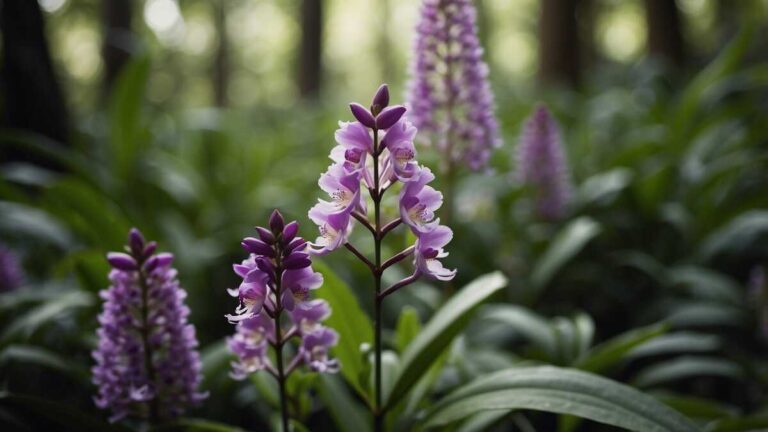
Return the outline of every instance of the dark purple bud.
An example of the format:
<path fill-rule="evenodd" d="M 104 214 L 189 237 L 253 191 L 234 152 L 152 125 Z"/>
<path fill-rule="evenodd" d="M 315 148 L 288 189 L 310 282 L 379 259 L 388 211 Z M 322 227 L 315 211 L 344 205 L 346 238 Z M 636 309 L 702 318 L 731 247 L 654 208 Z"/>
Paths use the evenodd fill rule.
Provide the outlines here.
<path fill-rule="evenodd" d="M 268 230 L 265 228 L 257 226 L 255 229 L 257 232 L 260 238 L 265 242 L 270 245 L 275 243 L 275 237 L 270 230 Z"/>
<path fill-rule="evenodd" d="M 378 115 L 382 110 L 388 106 L 389 102 L 389 93 L 387 84 L 382 84 L 377 91 L 373 99 L 371 107 L 371 111 L 374 115 Z"/>
<path fill-rule="evenodd" d="M 298 222 L 294 221 L 285 226 L 282 232 L 282 239 L 283 245 L 289 244 L 295 237 L 298 232 L 299 226 Z"/>
<path fill-rule="evenodd" d="M 350 108 L 354 117 L 361 123 L 365 126 L 371 128 L 376 128 L 376 121 L 372 114 L 366 109 L 362 105 L 355 103 L 351 103 Z"/>
<path fill-rule="evenodd" d="M 159 264 L 159 260 L 157 256 L 153 256 L 147 260 L 143 266 L 146 272 L 151 272 L 157 268 Z"/>
<path fill-rule="evenodd" d="M 281 213 L 276 209 L 272 213 L 269 220 L 269 225 L 272 232 L 276 237 L 281 233 L 283 229 L 285 224 L 284 219 Z"/>
<path fill-rule="evenodd" d="M 107 259 L 110 265 L 114 268 L 121 270 L 129 271 L 137 269 L 137 264 L 134 258 L 129 255 L 124 253 L 115 252 L 111 252 L 107 254 Z"/>
<path fill-rule="evenodd" d="M 261 270 L 269 275 L 274 275 L 274 269 L 275 271 L 274 265 L 270 259 L 260 256 L 255 259 L 256 266 Z"/>
<path fill-rule="evenodd" d="M 145 246 L 143 251 L 142 254 L 143 259 L 147 259 L 148 258 L 155 252 L 157 248 L 157 244 L 155 241 L 151 241 Z"/>
<path fill-rule="evenodd" d="M 303 250 L 307 243 L 307 241 L 300 237 L 293 240 L 292 240 L 286 248 L 286 252 L 289 253 L 292 251 L 297 250 Z"/>
<path fill-rule="evenodd" d="M 145 240 L 143 236 L 140 231 L 136 228 L 132 228 L 129 233 L 129 246 L 131 251 L 134 256 L 140 256 L 142 253 L 144 248 Z"/>
<path fill-rule="evenodd" d="M 244 249 L 249 252 L 257 255 L 261 255 L 269 257 L 274 257 L 274 249 L 269 245 L 263 241 L 252 237 L 246 237 L 241 243 Z"/>
<path fill-rule="evenodd" d="M 149 258 L 144 265 L 144 269 L 148 272 L 150 272 L 159 267 L 167 267 L 172 263 L 173 259 L 173 255 L 169 253 L 160 253 Z"/>
<path fill-rule="evenodd" d="M 303 252 L 294 252 L 289 255 L 283 262 L 283 266 L 287 269 L 301 269 L 307 267 L 311 265 L 311 261 L 308 254 Z"/>
<path fill-rule="evenodd" d="M 401 105 L 385 108 L 376 118 L 375 122 L 378 129 L 387 129 L 395 124 L 403 115 L 406 111 L 405 107 Z"/>

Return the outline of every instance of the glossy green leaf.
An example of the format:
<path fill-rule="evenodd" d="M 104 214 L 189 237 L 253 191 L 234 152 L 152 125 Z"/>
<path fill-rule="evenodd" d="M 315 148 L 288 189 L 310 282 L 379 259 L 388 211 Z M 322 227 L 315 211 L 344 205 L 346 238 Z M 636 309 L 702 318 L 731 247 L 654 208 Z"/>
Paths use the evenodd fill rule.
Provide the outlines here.
<path fill-rule="evenodd" d="M 403 353 L 409 343 L 417 336 L 421 329 L 421 325 L 418 313 L 416 309 L 410 306 L 406 306 L 401 312 L 396 328 L 395 339 L 395 345 L 399 353 Z"/>
<path fill-rule="evenodd" d="M 59 354 L 42 347 L 31 345 L 14 344 L 6 347 L 0 352 L 0 365 L 6 366 L 9 363 L 16 363 L 22 365 L 36 365 L 68 374 L 86 381 L 89 376 L 89 372 L 80 365 L 73 362 Z"/>
<path fill-rule="evenodd" d="M 499 272 L 494 272 L 477 278 L 452 297 L 443 307 L 439 309 L 414 340 L 409 345 L 401 357 L 401 368 L 392 390 L 385 398 L 387 407 L 391 407 L 401 399 L 431 366 L 443 351 L 467 324 L 475 308 L 494 294 L 506 286 L 507 280 L 505 276 Z"/>
<path fill-rule="evenodd" d="M 768 430 L 768 415 L 757 415 L 748 417 L 728 419 L 722 419 L 708 424 L 704 431 L 707 432 L 760 432 Z"/>
<path fill-rule="evenodd" d="M 711 234 L 704 240 L 700 250 L 700 258 L 703 260 L 708 260 L 724 253 L 737 253 L 746 250 L 752 243 L 768 233 L 768 211 L 764 210 L 752 210 L 737 217 Z"/>
<path fill-rule="evenodd" d="M 28 238 L 33 238 L 52 243 L 61 248 L 67 248 L 73 243 L 72 236 L 65 226 L 57 219 L 53 217 L 48 213 L 40 209 L 21 204 L 5 201 L 0 201 L 0 231 L 7 232 L 11 232 L 15 235 L 22 235 Z"/>
<path fill-rule="evenodd" d="M 678 332 L 670 334 L 666 334 L 648 341 L 634 348 L 629 354 L 633 358 L 673 354 L 711 352 L 720 348 L 722 344 L 720 338 L 714 335 L 694 332 Z"/>
<path fill-rule="evenodd" d="M 361 373 L 365 370 L 364 357 L 361 352 L 361 346 L 373 342 L 373 332 L 371 322 L 360 306 L 354 294 L 348 286 L 325 265 L 321 262 L 315 261 L 314 265 L 316 270 L 324 275 L 324 285 L 315 292 L 316 296 L 327 301 L 333 312 L 325 323 L 338 332 L 340 337 L 338 344 L 333 351 L 341 364 L 341 372 L 345 378 L 356 390 L 362 397 L 367 397 L 367 393 L 364 389 L 361 380 Z"/>
<path fill-rule="evenodd" d="M 507 369 L 481 377 L 453 392 L 440 401 L 427 413 L 425 424 L 429 427 L 440 427 L 483 411 L 527 409 L 572 415 L 638 432 L 693 432 L 699 430 L 690 420 L 651 397 L 623 384 L 585 372 L 548 366 Z"/>
<path fill-rule="evenodd" d="M 109 115 L 111 139 L 111 147 L 114 154 L 113 166 L 119 179 L 124 179 L 135 167 L 136 158 L 140 149 L 145 144 L 142 139 L 140 123 L 146 86 L 149 77 L 150 65 L 149 55 L 140 55 L 135 57 L 121 72 L 116 83 L 112 96 Z"/>
<path fill-rule="evenodd" d="M 341 432 L 368 432 L 371 430 L 369 416 L 366 408 L 351 396 L 340 379 L 337 375 L 321 374 L 320 380 L 321 382 L 318 388 L 320 397 L 336 423 L 337 429 Z"/>
<path fill-rule="evenodd" d="M 235 426 L 234 426 L 202 419 L 188 418 L 183 418 L 168 424 L 164 424 L 149 430 L 153 432 L 242 432 L 245 430 Z"/>
<path fill-rule="evenodd" d="M 17 337 L 25 338 L 30 336 L 35 330 L 59 317 L 63 314 L 75 309 L 86 307 L 92 305 L 94 299 L 88 293 L 76 291 L 62 293 L 57 299 L 37 306 L 16 319 L 8 325 L 0 338 L 0 341 L 4 343 Z"/>
<path fill-rule="evenodd" d="M 665 393 L 661 394 L 653 393 L 656 397 L 667 405 L 687 416 L 694 419 L 700 419 L 713 420 L 735 416 L 739 410 L 732 406 L 728 406 L 714 400 L 699 398 L 692 396 Z"/>
<path fill-rule="evenodd" d="M 743 326 L 749 321 L 743 309 L 726 304 L 706 302 L 690 301 L 677 306 L 664 320 L 669 323 L 675 328 L 706 328 L 722 326 L 733 327 Z"/>
<path fill-rule="evenodd" d="M 579 188 L 577 196 L 582 205 L 586 205 L 610 200 L 629 185 L 633 177 L 632 171 L 624 167 L 620 167 L 594 175 L 586 179 Z"/>
<path fill-rule="evenodd" d="M 684 356 L 656 364 L 645 369 L 638 374 L 632 382 L 639 387 L 650 387 L 668 383 L 677 380 L 700 376 L 715 376 L 739 379 L 743 377 L 744 373 L 740 367 L 735 363 L 725 359 L 708 357 L 688 356 Z"/>
<path fill-rule="evenodd" d="M 547 354 L 549 358 L 554 358 L 557 350 L 557 340 L 548 320 L 525 307 L 514 305 L 491 305 L 484 309 L 483 314 L 484 318 L 503 322 L 512 331 L 518 332 L 529 341 L 538 347 Z"/>
<path fill-rule="evenodd" d="M 608 340 L 593 348 L 588 355 L 574 365 L 577 368 L 585 371 L 597 373 L 604 371 L 621 361 L 635 348 L 658 337 L 668 330 L 668 326 L 660 324 L 650 326 L 631 330 Z"/>
<path fill-rule="evenodd" d="M 580 217 L 567 225 L 558 233 L 541 258 L 535 265 L 531 275 L 531 283 L 535 291 L 537 292 L 544 288 L 566 263 L 582 250 L 588 243 L 600 233 L 601 229 L 600 225 L 592 219 L 587 217 Z"/>
<path fill-rule="evenodd" d="M 472 416 L 457 429 L 457 432 L 481 432 L 486 431 L 491 427 L 509 414 L 508 410 L 496 410 L 492 411 L 484 411 Z"/>

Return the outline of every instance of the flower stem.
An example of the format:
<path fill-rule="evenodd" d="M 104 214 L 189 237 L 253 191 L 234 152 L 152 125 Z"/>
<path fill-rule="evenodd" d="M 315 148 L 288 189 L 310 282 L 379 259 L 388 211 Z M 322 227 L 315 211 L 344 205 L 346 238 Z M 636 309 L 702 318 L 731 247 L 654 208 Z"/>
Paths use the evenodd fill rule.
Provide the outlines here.
<path fill-rule="evenodd" d="M 281 261 L 282 251 L 279 246 L 276 251 L 275 290 L 275 310 L 274 314 L 275 328 L 275 352 L 277 367 L 277 373 L 276 377 L 279 385 L 280 401 L 282 425 L 283 432 L 289 432 L 289 427 L 288 398 L 287 399 L 286 385 L 287 375 L 285 371 L 283 360 L 283 350 L 284 342 L 280 320 L 283 310 L 282 302 L 281 283 L 282 265 Z"/>
<path fill-rule="evenodd" d="M 282 424 L 283 432 L 289 432 L 289 420 L 286 390 L 286 376 L 283 363 L 283 343 L 280 324 L 280 319 L 282 311 L 278 310 L 275 317 L 276 360 L 277 366 L 277 378 L 279 386 L 281 410 Z"/>
<path fill-rule="evenodd" d="M 141 309 L 141 337 L 144 354 L 144 365 L 147 375 L 147 379 L 154 388 L 151 389 L 154 393 L 149 402 L 149 415 L 148 422 L 151 426 L 159 420 L 159 411 L 158 396 L 156 386 L 156 375 L 152 359 L 153 354 L 150 342 L 149 343 L 150 328 L 148 320 L 149 310 L 149 289 L 147 281 L 147 274 L 141 267 L 143 263 L 139 262 L 140 269 L 139 272 L 139 278 L 141 289 L 142 300 Z"/>
<path fill-rule="evenodd" d="M 378 129 L 373 129 L 374 149 L 373 165 L 374 175 L 374 193 L 372 197 L 374 204 L 374 234 L 375 252 L 374 269 L 373 273 L 375 286 L 374 305 L 374 333 L 375 379 L 374 383 L 375 401 L 373 413 L 374 415 L 374 431 L 379 432 L 383 431 L 384 411 L 382 407 L 381 363 L 382 345 L 381 341 L 382 331 L 382 302 L 379 295 L 381 290 L 381 224 L 380 205 L 383 191 L 380 191 L 379 176 L 379 159 L 380 151 L 378 147 Z"/>

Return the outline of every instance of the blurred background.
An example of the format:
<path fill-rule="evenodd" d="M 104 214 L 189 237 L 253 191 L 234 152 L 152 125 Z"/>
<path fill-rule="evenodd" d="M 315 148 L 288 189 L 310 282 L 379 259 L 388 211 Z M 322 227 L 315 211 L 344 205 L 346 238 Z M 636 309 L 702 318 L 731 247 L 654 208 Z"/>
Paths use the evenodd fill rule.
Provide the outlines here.
<path fill-rule="evenodd" d="M 338 120 L 349 121 L 348 102 L 367 103 L 380 82 L 389 83 L 394 103 L 403 103 L 419 2 L 415 0 L 2 0 L 0 22 L 0 245 L 18 266 L 0 298 L 0 392 L 55 400 L 99 418 L 107 417 L 93 406 L 89 371 L 100 302 L 97 292 L 107 286 L 105 252 L 120 249 L 133 225 L 174 254 L 200 340 L 210 399 L 192 415 L 251 428 L 268 423 L 271 410 L 263 389 L 231 381 L 223 338 L 233 331 L 223 316 L 236 306 L 224 290 L 237 282 L 230 265 L 244 257 L 239 242 L 275 208 L 303 223 L 302 234 L 312 240 L 317 234 L 305 214 L 320 195 L 316 180 L 326 167 Z M 499 304 L 516 304 L 543 320 L 586 316 L 590 326 L 573 325 L 584 349 L 623 332 L 664 321 L 677 339 L 623 360 L 610 376 L 658 393 L 673 406 L 704 422 L 765 412 L 767 383 L 768 289 L 759 276 L 768 253 L 768 0 L 477 0 L 478 23 L 505 143 L 493 155 L 490 173 L 460 175 L 449 266 L 459 268 L 457 287 L 494 268 L 504 271 L 513 281 Z M 514 181 L 516 145 L 523 122 L 540 100 L 548 103 L 560 124 L 574 189 L 568 217 L 555 221 L 540 221 L 531 213 L 525 190 Z M 576 349 L 549 357 L 511 324 L 476 324 L 455 344 L 437 395 L 479 374 L 527 358 L 571 366 L 585 353 Z M 442 300 L 441 288 L 422 282 L 387 301 L 388 328 L 393 328 L 406 304 L 424 323 Z M 53 425 L 19 400 L 0 397 L 0 421 L 30 430 Z M 342 252 L 322 258 L 364 300 L 370 284 L 363 267 Z M 313 430 L 333 430 L 333 415 L 317 404 L 306 413 Z M 436 168 L 440 156 L 428 148 L 419 148 L 421 163 Z M 391 254 L 408 241 L 403 234 L 386 247 Z M 408 263 L 390 275 L 393 280 L 409 271 Z M 555 333 L 569 327 L 555 319 Z"/>

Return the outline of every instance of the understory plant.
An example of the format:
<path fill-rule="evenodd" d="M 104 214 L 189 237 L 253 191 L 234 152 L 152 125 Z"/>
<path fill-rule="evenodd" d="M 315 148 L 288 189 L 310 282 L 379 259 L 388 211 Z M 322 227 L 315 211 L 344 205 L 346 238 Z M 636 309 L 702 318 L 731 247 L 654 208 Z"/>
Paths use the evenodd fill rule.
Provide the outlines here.
<path fill-rule="evenodd" d="M 236 333 L 228 341 L 229 350 L 237 356 L 231 376 L 236 379 L 241 380 L 258 371 L 266 370 L 278 382 L 282 427 L 284 432 L 290 431 L 289 396 L 287 392 L 287 381 L 292 372 L 302 365 L 315 372 L 330 373 L 338 372 L 338 362 L 329 357 L 329 349 L 337 343 L 338 336 L 335 331 L 321 324 L 332 312 L 325 301 L 310 299 L 310 292 L 320 287 L 323 282 L 322 275 L 312 270 L 307 241 L 297 235 L 299 226 L 296 220 L 286 224 L 281 213 L 275 209 L 269 220 L 268 228 L 256 226 L 257 237 L 246 237 L 242 242 L 242 246 L 249 254 L 248 258 L 233 266 L 235 273 L 243 279 L 238 288 L 229 291 L 232 296 L 238 298 L 239 304 L 234 314 L 226 316 L 230 322 L 236 324 Z M 284 359 L 289 343 L 296 340 L 298 348 L 289 362 Z M 274 364 L 270 357 L 269 348 L 273 350 Z"/>
<path fill-rule="evenodd" d="M 382 431 L 387 408 L 383 405 L 382 390 L 382 334 L 383 328 L 382 305 L 385 298 L 422 277 L 445 281 L 453 279 L 457 271 L 444 268 L 439 260 L 448 255 L 443 249 L 452 239 L 452 229 L 440 224 L 434 213 L 442 204 L 442 195 L 428 184 L 435 178 L 430 169 L 418 164 L 413 143 L 417 130 L 407 119 L 405 106 L 389 106 L 389 91 L 387 85 L 382 85 L 375 94 L 369 109 L 352 102 L 350 109 L 356 121 L 341 123 L 335 135 L 337 143 L 329 155 L 333 162 L 326 172 L 320 177 L 319 185 L 331 200 L 320 200 L 309 212 L 309 216 L 318 226 L 321 234 L 310 247 L 310 252 L 316 255 L 324 255 L 344 246 L 369 269 L 373 279 L 372 297 L 374 316 L 374 334 L 373 347 L 374 379 L 373 383 L 374 399 L 372 407 L 375 431 Z M 389 233 L 404 223 L 416 238 L 415 243 L 389 258 L 382 258 L 382 242 Z M 388 287 L 381 286 L 383 271 L 412 255 L 414 266 L 413 273 Z M 373 258 L 369 258 L 349 241 L 349 237 L 356 222 L 362 225 L 372 236 L 374 245 Z M 382 212 L 382 202 L 387 191 L 400 186 L 398 200 L 399 215 L 386 221 Z M 364 189 L 370 199 L 372 207 L 363 196 Z"/>

